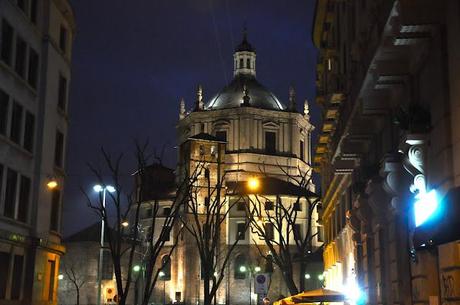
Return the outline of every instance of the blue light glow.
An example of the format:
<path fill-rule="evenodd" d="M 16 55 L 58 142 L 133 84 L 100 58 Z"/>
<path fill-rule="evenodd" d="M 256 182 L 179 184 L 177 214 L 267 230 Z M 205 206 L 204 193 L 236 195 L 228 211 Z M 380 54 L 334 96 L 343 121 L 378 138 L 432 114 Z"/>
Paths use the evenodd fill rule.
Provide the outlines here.
<path fill-rule="evenodd" d="M 433 215 L 437 211 L 439 204 L 436 191 L 432 190 L 427 193 L 420 193 L 415 196 L 416 201 L 414 203 L 415 225 L 417 227 L 421 225 Z"/>

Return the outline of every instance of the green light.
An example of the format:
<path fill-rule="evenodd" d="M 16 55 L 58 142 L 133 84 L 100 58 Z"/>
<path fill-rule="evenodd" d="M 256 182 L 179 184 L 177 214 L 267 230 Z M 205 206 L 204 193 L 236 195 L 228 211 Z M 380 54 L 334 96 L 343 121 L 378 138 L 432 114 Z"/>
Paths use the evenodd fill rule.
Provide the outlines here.
<path fill-rule="evenodd" d="M 166 274 L 162 271 L 159 272 L 159 277 L 164 277 L 165 275 Z"/>
<path fill-rule="evenodd" d="M 261 271 L 261 267 L 257 266 L 254 268 L 255 273 L 256 272 L 260 272 Z"/>
<path fill-rule="evenodd" d="M 305 274 L 305 279 L 310 279 L 311 278 L 310 274 L 306 273 L 308 274 Z"/>
<path fill-rule="evenodd" d="M 244 266 L 240 266 L 239 271 L 242 272 L 246 272 L 246 267 Z"/>
<path fill-rule="evenodd" d="M 135 265 L 133 268 L 134 273 L 135 272 L 139 272 L 141 268 L 139 265 Z"/>

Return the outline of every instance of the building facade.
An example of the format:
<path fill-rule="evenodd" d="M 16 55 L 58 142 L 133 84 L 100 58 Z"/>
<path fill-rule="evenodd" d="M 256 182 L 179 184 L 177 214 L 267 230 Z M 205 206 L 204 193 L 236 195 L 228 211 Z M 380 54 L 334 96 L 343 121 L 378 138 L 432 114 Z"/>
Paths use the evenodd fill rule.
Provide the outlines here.
<path fill-rule="evenodd" d="M 323 123 L 314 156 L 315 167 L 321 173 L 323 210 L 321 214 L 321 222 L 325 229 L 325 246 L 324 255 L 326 287 L 343 291 L 358 286 L 363 289 L 367 304 L 460 304 L 460 258 L 459 227 L 450 219 L 460 202 L 453 196 L 460 185 L 460 106 L 458 98 L 460 88 L 457 73 L 459 62 L 459 3 L 455 1 L 351 1 L 317 0 L 313 39 L 319 50 L 317 69 L 317 101 L 323 109 Z M 420 241 L 420 230 L 432 210 L 440 213 L 437 205 L 450 212 L 426 229 L 425 240 Z M 440 222 L 450 227 L 448 239 L 438 228 Z M 434 229 L 438 230 L 435 236 L 429 232 Z"/>
<path fill-rule="evenodd" d="M 293 184 L 292 178 L 306 173 L 307 180 L 311 174 L 310 159 L 311 161 L 310 144 L 313 127 L 309 120 L 308 102 L 304 105 L 302 113 L 297 110 L 295 92 L 290 88 L 288 107 L 256 80 L 256 53 L 244 34 L 243 42 L 237 47 L 233 56 L 234 64 L 234 79 L 211 99 L 205 101 L 203 87 L 198 87 L 194 107 L 188 112 L 183 99 L 180 103 L 179 120 L 177 126 L 178 148 L 178 162 L 176 172 L 177 181 L 181 181 L 185 175 L 190 174 L 200 162 L 205 162 L 210 172 L 212 186 L 222 180 L 222 200 L 228 203 L 226 209 L 232 206 L 221 227 L 221 241 L 224 251 L 238 239 L 238 244 L 233 252 L 225 271 L 225 277 L 219 289 L 216 299 L 216 304 L 246 304 L 259 302 L 254 291 L 254 276 L 258 273 L 270 273 L 270 285 L 268 296 L 274 299 L 289 293 L 278 268 L 261 257 L 256 246 L 268 254 L 268 249 L 264 247 L 264 241 L 251 229 L 243 231 L 247 221 L 245 201 L 235 202 L 241 199 L 241 195 L 234 192 L 238 184 L 243 184 L 252 178 L 260 179 L 261 187 L 260 195 L 273 205 L 277 199 L 292 205 L 298 195 L 291 191 Z M 201 278 L 201 265 L 196 245 L 189 233 L 184 232 L 171 256 L 170 279 L 156 285 L 166 290 L 154 293 L 165 293 L 166 302 L 184 302 L 188 304 L 199 304 L 203 302 L 203 282 Z M 312 234 L 316 234 L 318 230 L 316 209 L 311 224 L 307 220 L 308 202 L 304 200 L 300 203 L 296 223 L 297 237 L 306 234 L 308 226 L 312 227 Z M 311 287 L 319 284 L 313 277 L 317 277 L 318 262 L 311 264 L 306 272 L 313 272 L 311 283 L 296 268 L 293 273 L 297 283 L 302 279 L 307 281 L 306 286 Z M 320 236 L 314 236 L 311 252 L 316 251 L 322 244 Z M 205 204 L 206 194 L 199 192 L 197 196 L 198 203 Z M 314 184 L 310 180 L 307 192 L 314 192 Z M 142 204 L 147 212 L 152 207 L 148 201 Z M 205 184 L 205 176 L 199 177 L 197 185 Z M 168 199 L 161 202 L 168 214 Z M 142 213 L 148 222 L 149 212 Z M 288 242 L 293 245 L 295 236 Z"/>
<path fill-rule="evenodd" d="M 67 0 L 0 0 L 0 304 L 56 304 L 57 294 L 59 261 L 65 250 L 61 243 L 61 200 L 64 182 L 65 147 L 68 124 L 68 91 L 70 80 L 72 43 L 75 30 L 75 22 L 72 9 Z M 52 180 L 58 183 L 56 188 L 48 190 L 47 185 Z"/>

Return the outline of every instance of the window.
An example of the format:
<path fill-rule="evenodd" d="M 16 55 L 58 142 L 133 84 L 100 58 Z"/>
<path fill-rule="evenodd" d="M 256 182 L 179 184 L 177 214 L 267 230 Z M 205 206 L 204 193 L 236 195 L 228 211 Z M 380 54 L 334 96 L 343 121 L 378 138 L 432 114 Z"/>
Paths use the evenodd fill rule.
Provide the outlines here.
<path fill-rule="evenodd" d="M 250 59 L 248 58 L 247 61 L 246 66 L 249 70 L 251 68 Z"/>
<path fill-rule="evenodd" d="M 215 135 L 218 140 L 223 141 L 227 141 L 227 132 L 225 131 L 216 131 L 216 135 Z"/>
<path fill-rule="evenodd" d="M 274 132 L 265 132 L 265 149 L 266 153 L 275 153 L 276 151 L 276 133 Z"/>
<path fill-rule="evenodd" d="M 236 239 L 241 240 L 245 240 L 246 230 L 246 224 L 243 222 L 238 222 L 237 225 Z"/>
<path fill-rule="evenodd" d="M 63 111 L 65 111 L 66 107 L 67 93 L 67 79 L 61 75 L 59 76 L 58 99 L 58 108 Z"/>
<path fill-rule="evenodd" d="M 274 228 L 272 223 L 264 223 L 265 237 L 268 240 L 273 240 L 274 238 Z"/>
<path fill-rule="evenodd" d="M 237 204 L 237 210 L 240 211 L 245 211 L 246 209 L 246 205 L 244 201 L 238 201 Z"/>
<path fill-rule="evenodd" d="M 237 279 L 245 279 L 246 277 L 246 269 L 248 268 L 247 263 L 246 257 L 243 255 L 239 255 L 235 258 L 234 265 L 234 278 Z"/>
<path fill-rule="evenodd" d="M 167 242 L 171 240 L 171 226 L 167 226 L 164 230 L 161 237 L 163 242 L 164 241 Z"/>
<path fill-rule="evenodd" d="M 16 50 L 15 69 L 16 73 L 23 78 L 25 77 L 26 60 L 27 50 L 27 45 L 23 39 L 17 35 L 16 40 Z"/>
<path fill-rule="evenodd" d="M 52 260 L 48 260 L 49 275 L 48 288 L 48 301 L 53 301 L 54 297 L 54 292 L 55 281 L 56 267 L 56 262 Z"/>
<path fill-rule="evenodd" d="M 24 139 L 23 146 L 27 151 L 31 152 L 33 151 L 34 143 L 34 135 L 35 127 L 34 129 L 35 120 L 34 115 L 28 112 L 26 112 L 25 121 L 25 126 Z"/>
<path fill-rule="evenodd" d="M 274 208 L 273 203 L 272 201 L 266 201 L 264 205 L 264 207 L 266 211 L 271 210 L 275 209 Z"/>
<path fill-rule="evenodd" d="M 31 4 L 30 17 L 32 23 L 36 24 L 37 22 L 38 5 L 37 1 L 39 0 L 31 0 Z"/>
<path fill-rule="evenodd" d="M 240 58 L 239 63 L 239 67 L 240 69 L 244 68 L 244 63 L 243 58 Z"/>
<path fill-rule="evenodd" d="M 23 176 L 21 176 L 19 192 L 19 197 L 18 214 L 17 219 L 22 222 L 26 223 L 28 219 L 28 211 L 30 198 L 31 182 L 30 178 Z"/>
<path fill-rule="evenodd" d="M 273 265 L 273 256 L 269 254 L 269 255 L 266 256 L 265 272 L 268 273 L 273 273 L 274 270 Z"/>
<path fill-rule="evenodd" d="M 298 240 L 297 241 L 301 240 L 301 225 L 299 224 L 294 224 L 293 227 L 293 232 L 294 240 Z"/>
<path fill-rule="evenodd" d="M 11 297 L 9 297 L 13 300 L 19 300 L 21 295 L 22 281 L 23 270 L 24 262 L 24 257 L 21 255 L 14 255 L 14 260 L 12 276 Z"/>
<path fill-rule="evenodd" d="M 11 122 L 10 137 L 12 141 L 18 144 L 20 144 L 21 135 L 22 131 L 23 109 L 23 107 L 17 103 L 14 103 L 13 106 Z"/>
<path fill-rule="evenodd" d="M 299 148 L 300 154 L 300 158 L 301 160 L 305 160 L 304 153 L 304 141 L 301 140 L 300 143 L 300 150 Z"/>
<path fill-rule="evenodd" d="M 66 52 L 67 40 L 67 30 L 62 24 L 60 28 L 59 44 L 59 48 L 64 52 Z"/>
<path fill-rule="evenodd" d="M 5 199 L 4 214 L 5 216 L 10 218 L 14 218 L 15 209 L 16 203 L 17 181 L 18 176 L 17 172 L 11 169 L 8 169 L 7 172 L 6 182 L 5 195 Z"/>
<path fill-rule="evenodd" d="M 167 217 L 168 216 L 171 214 L 171 207 L 164 207 L 163 210 L 163 216 Z"/>
<path fill-rule="evenodd" d="M 8 117 L 9 96 L 4 92 L 0 89 L 0 134 L 1 134 L 5 135 L 7 131 Z"/>
<path fill-rule="evenodd" d="M 57 131 L 56 134 L 55 147 L 55 151 L 54 164 L 59 167 L 63 167 L 63 162 L 64 142 L 64 135 L 59 131 Z"/>
<path fill-rule="evenodd" d="M 301 211 L 302 209 L 301 203 L 298 201 L 297 201 L 293 203 L 293 207 L 294 211 Z"/>
<path fill-rule="evenodd" d="M 4 252 L 0 252 L 0 274 L 3 276 L 0 276 L 0 300 L 4 300 L 6 297 L 7 282 L 9 277 L 9 273 L 10 257 L 9 253 Z"/>
<path fill-rule="evenodd" d="M 164 255 L 162 258 L 162 266 L 163 266 L 161 270 L 162 270 L 164 274 L 162 278 L 161 279 L 166 281 L 171 280 L 171 261 L 168 255 Z"/>
<path fill-rule="evenodd" d="M 50 230 L 58 232 L 59 220 L 60 196 L 61 198 L 60 190 L 56 189 L 52 190 L 51 207 L 50 228 Z"/>
<path fill-rule="evenodd" d="M 38 84 L 38 75 L 39 57 L 36 51 L 31 48 L 29 50 L 29 60 L 28 77 L 28 81 L 29 85 L 36 89 Z"/>
<path fill-rule="evenodd" d="M 11 65 L 12 56 L 13 38 L 13 29 L 9 23 L 5 20 L 2 21 L 1 42 L 1 47 L 0 56 L 3 61 L 9 65 Z"/>

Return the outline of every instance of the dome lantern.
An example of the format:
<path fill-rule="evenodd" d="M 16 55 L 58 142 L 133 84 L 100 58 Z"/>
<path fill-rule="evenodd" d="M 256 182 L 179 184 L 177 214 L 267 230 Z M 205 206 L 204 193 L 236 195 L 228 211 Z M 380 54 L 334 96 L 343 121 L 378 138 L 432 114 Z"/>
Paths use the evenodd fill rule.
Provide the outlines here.
<path fill-rule="evenodd" d="M 234 55 L 234 77 L 241 74 L 245 75 L 256 76 L 256 71 L 255 67 L 256 63 L 256 54 L 255 50 L 252 46 L 247 39 L 247 30 L 248 29 L 244 28 L 243 35 L 243 39 L 241 43 L 236 47 Z"/>

